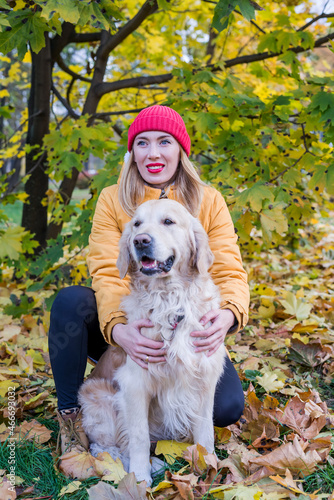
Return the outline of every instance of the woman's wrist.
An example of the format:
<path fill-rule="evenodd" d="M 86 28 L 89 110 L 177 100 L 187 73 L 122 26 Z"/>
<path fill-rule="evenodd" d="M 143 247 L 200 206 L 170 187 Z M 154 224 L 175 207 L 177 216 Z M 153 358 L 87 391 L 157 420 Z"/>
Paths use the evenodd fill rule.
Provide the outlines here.
<path fill-rule="evenodd" d="M 122 323 L 118 323 L 114 325 L 111 332 L 111 336 L 114 342 L 120 345 L 118 340 L 120 332 L 121 332 L 122 328 L 125 325 Z"/>
<path fill-rule="evenodd" d="M 227 308 L 226 308 L 222 310 L 228 312 L 228 321 L 227 319 L 228 332 L 232 331 L 238 325 L 238 321 L 234 313 L 231 309 Z"/>

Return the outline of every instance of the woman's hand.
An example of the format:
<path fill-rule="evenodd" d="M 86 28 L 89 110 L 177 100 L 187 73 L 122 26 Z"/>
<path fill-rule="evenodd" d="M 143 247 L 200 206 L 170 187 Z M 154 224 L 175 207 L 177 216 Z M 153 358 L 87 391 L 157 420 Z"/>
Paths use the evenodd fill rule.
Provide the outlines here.
<path fill-rule="evenodd" d="M 232 327 L 235 321 L 235 314 L 229 309 L 218 309 L 210 311 L 201 318 L 200 322 L 204 327 L 209 321 L 213 322 L 211 326 L 205 330 L 201 331 L 193 331 L 191 334 L 192 337 L 200 337 L 200 339 L 194 341 L 193 343 L 196 348 L 194 352 L 200 352 L 207 351 L 207 356 L 210 356 L 216 352 L 223 342 L 229 329 Z"/>
<path fill-rule="evenodd" d="M 160 363 L 165 361 L 165 355 L 164 343 L 159 341 L 155 341 L 148 338 L 141 334 L 141 327 L 149 328 L 154 326 L 150 320 L 145 319 L 141 319 L 125 325 L 120 323 L 116 324 L 113 328 L 112 333 L 112 338 L 126 353 L 134 361 L 140 366 L 145 369 L 148 369 L 148 363 Z"/>

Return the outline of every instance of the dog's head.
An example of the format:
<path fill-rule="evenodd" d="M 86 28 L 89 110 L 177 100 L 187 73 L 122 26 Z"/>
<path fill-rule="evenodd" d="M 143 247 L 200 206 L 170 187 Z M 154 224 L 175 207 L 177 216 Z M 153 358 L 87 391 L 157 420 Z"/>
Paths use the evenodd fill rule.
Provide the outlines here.
<path fill-rule="evenodd" d="M 195 272 L 202 274 L 208 271 L 213 262 L 213 255 L 209 247 L 207 234 L 198 220 L 191 215 L 180 203 L 172 200 L 164 199 L 160 200 L 152 200 L 144 203 L 138 207 L 131 221 L 127 224 L 120 240 L 120 250 L 117 265 L 122 279 L 129 270 L 134 272 L 139 271 L 144 275 L 162 277 L 178 273 L 186 276 Z"/>

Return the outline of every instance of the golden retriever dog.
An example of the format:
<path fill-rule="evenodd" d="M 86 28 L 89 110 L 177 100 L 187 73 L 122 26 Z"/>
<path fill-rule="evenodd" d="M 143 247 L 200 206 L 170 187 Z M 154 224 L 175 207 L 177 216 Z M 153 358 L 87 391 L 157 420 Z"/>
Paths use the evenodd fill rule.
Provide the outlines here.
<path fill-rule="evenodd" d="M 119 348 L 110 346 L 101 358 L 91 377 L 80 387 L 79 400 L 82 407 L 84 427 L 91 443 L 91 450 L 94 455 L 101 451 L 108 451 L 115 460 L 119 456 L 128 472 L 134 472 L 138 481 L 144 480 L 151 485 L 150 440 L 172 440 L 199 443 L 210 453 L 214 452 L 213 406 L 216 385 L 223 371 L 226 352 L 223 344 L 210 358 L 204 352 L 196 353 L 190 332 L 205 329 L 199 322 L 206 312 L 220 307 L 220 295 L 210 276 L 208 270 L 213 261 L 213 255 L 209 247 L 207 235 L 199 221 L 195 218 L 178 202 L 166 199 L 147 201 L 139 206 L 132 220 L 127 224 L 120 240 L 120 251 L 117 265 L 122 279 L 128 272 L 131 279 L 131 291 L 121 304 L 129 322 L 149 318 L 154 326 L 150 328 L 142 328 L 141 333 L 149 338 L 164 342 L 166 362 L 158 363 L 148 363 L 148 369 L 143 369 Z"/>

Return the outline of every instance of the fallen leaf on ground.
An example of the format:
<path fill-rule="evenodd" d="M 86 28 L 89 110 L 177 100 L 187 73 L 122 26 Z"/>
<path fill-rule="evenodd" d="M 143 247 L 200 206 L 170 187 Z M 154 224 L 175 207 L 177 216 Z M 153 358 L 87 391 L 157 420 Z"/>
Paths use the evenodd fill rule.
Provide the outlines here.
<path fill-rule="evenodd" d="M 279 484 L 293 492 L 298 494 L 303 493 L 303 489 L 299 486 L 293 478 L 289 469 L 286 469 L 284 478 L 280 476 L 276 475 L 277 476 L 270 476 L 270 478 Z"/>
<path fill-rule="evenodd" d="M 166 473 L 166 479 L 172 483 L 177 489 L 182 499 L 189 500 L 193 500 L 194 498 L 193 488 L 197 485 L 198 480 L 198 476 L 192 473 L 192 474 L 181 475 L 179 474 L 173 474 L 168 471 Z"/>
<path fill-rule="evenodd" d="M 217 470 L 217 459 L 215 455 L 208 453 L 206 449 L 202 446 L 198 444 L 187 447 L 187 450 L 183 453 L 183 457 L 190 465 L 192 470 L 194 470 L 197 474 L 201 475 L 206 471 L 211 468 Z"/>
<path fill-rule="evenodd" d="M 62 488 L 60 492 L 60 498 L 66 494 L 70 494 L 78 490 L 81 486 L 81 481 L 72 481 L 72 482 Z"/>
<path fill-rule="evenodd" d="M 157 442 L 155 453 L 156 455 L 163 454 L 168 464 L 173 464 L 176 458 L 181 458 L 185 450 L 189 447 L 189 443 L 180 443 L 175 441 L 167 440 L 161 440 Z"/>
<path fill-rule="evenodd" d="M 124 467 L 120 459 L 113 460 L 109 453 L 105 452 L 101 452 L 103 453 L 99 453 L 95 461 L 95 469 L 97 473 L 103 480 L 108 481 L 112 481 L 117 484 L 121 481 L 126 474 Z"/>
<path fill-rule="evenodd" d="M 274 373 L 266 373 L 262 376 L 257 376 L 256 379 L 258 384 L 264 388 L 266 392 L 276 392 L 283 388 L 285 384 L 282 380 L 278 380 L 278 376 Z"/>
<path fill-rule="evenodd" d="M 70 451 L 70 452 L 63 454 L 60 458 L 59 470 L 67 476 L 77 479 L 82 480 L 97 475 L 94 465 L 95 465 L 95 460 L 93 456 L 87 452 L 79 453 L 75 451 Z"/>
<path fill-rule="evenodd" d="M 323 409 L 315 403 L 311 401 L 306 402 L 302 401 L 299 395 L 292 398 L 287 404 L 284 409 L 283 414 L 280 418 L 280 423 L 294 430 L 302 437 L 306 439 L 310 439 L 315 437 L 319 434 L 321 430 L 326 424 L 326 415 Z M 312 419 L 311 413 L 313 417 Z"/>
<path fill-rule="evenodd" d="M 16 493 L 15 488 L 6 476 L 3 476 L 0 480 L 0 496 L 1 500 L 14 500 L 18 497 Z"/>
<path fill-rule="evenodd" d="M 277 474 L 284 475 L 286 468 L 290 470 L 294 476 L 306 476 L 311 474 L 322 461 L 321 457 L 316 450 L 307 450 L 308 445 L 308 441 L 301 440 L 297 435 L 293 441 L 282 445 L 273 451 L 265 455 L 254 458 L 250 460 L 253 464 L 261 465 L 273 469 Z"/>
<path fill-rule="evenodd" d="M 89 500 L 146 500 L 146 482 L 144 481 L 138 484 L 134 473 L 130 473 L 123 478 L 119 484 L 117 489 L 112 486 L 111 485 L 101 481 L 97 484 L 89 489 L 88 490 L 88 494 Z"/>
<path fill-rule="evenodd" d="M 36 442 L 43 443 L 47 442 L 51 437 L 52 431 L 48 429 L 43 425 L 34 419 L 28 422 L 24 421 L 20 426 L 15 429 L 15 434 L 19 434 L 21 438 L 23 438 L 26 440 L 35 440 Z"/>

